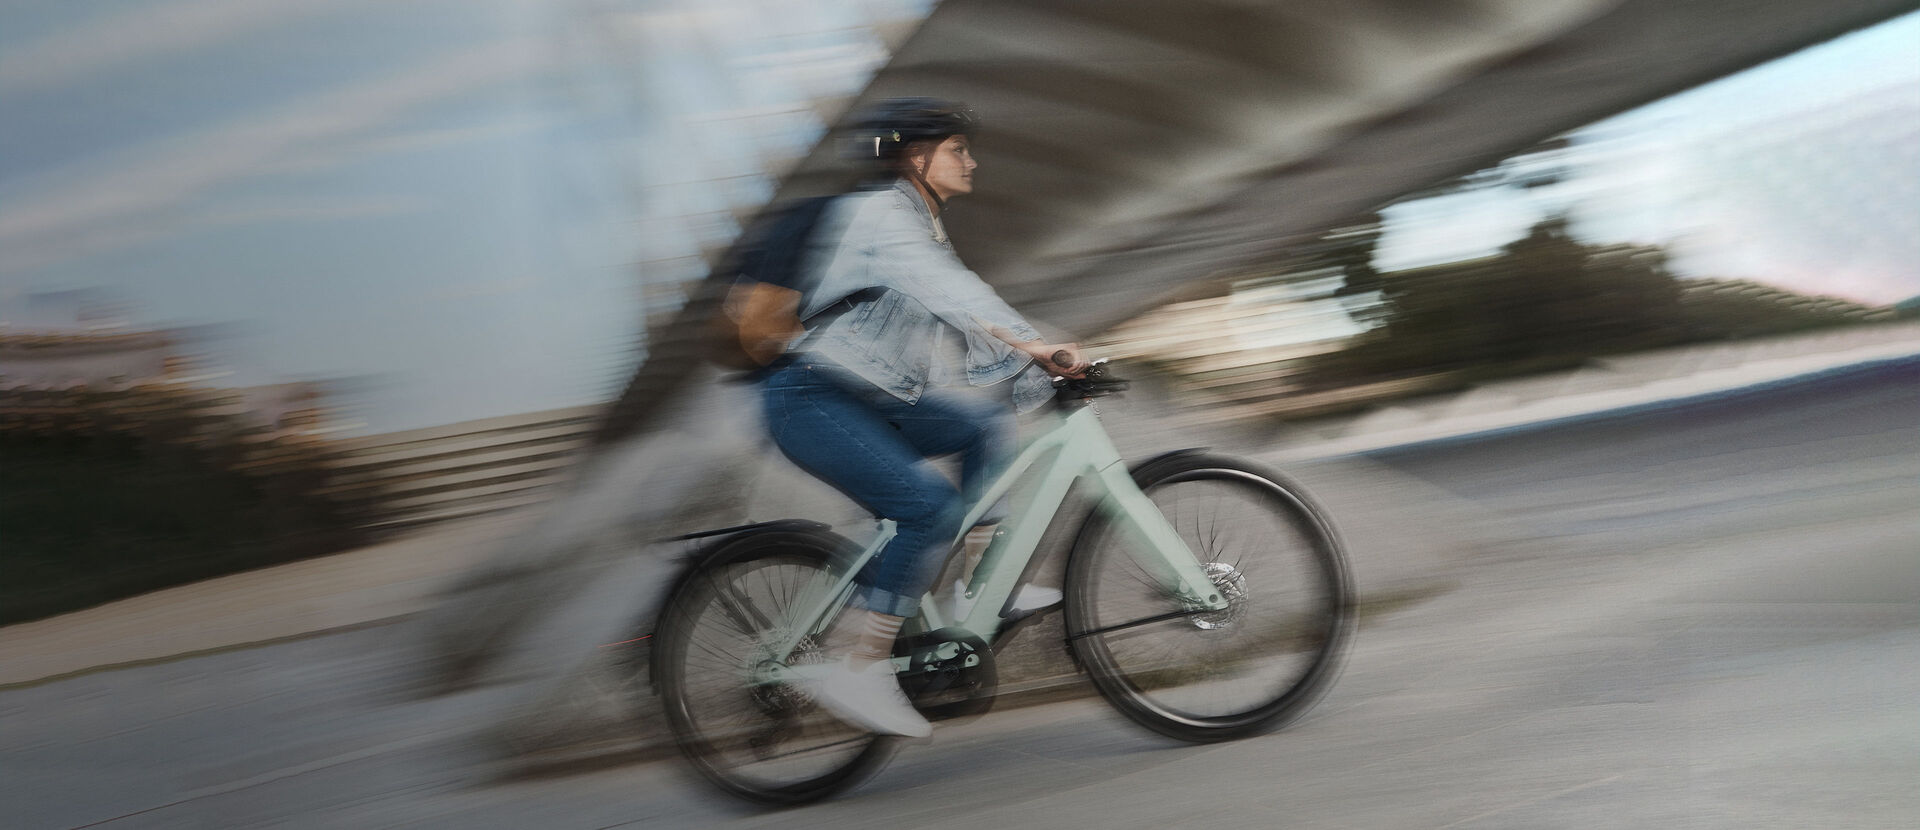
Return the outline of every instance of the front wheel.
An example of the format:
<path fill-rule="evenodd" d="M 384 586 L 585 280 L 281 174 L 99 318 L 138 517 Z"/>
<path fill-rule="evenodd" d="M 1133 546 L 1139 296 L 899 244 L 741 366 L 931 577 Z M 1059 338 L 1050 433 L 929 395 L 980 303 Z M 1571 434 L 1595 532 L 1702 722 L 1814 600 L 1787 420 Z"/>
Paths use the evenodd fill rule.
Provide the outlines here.
<path fill-rule="evenodd" d="M 1186 543 L 1229 606 L 1213 612 L 1185 607 L 1139 558 L 1155 555 L 1098 509 L 1081 530 L 1068 563 L 1066 621 L 1072 649 L 1103 696 L 1128 718 L 1160 734 L 1195 742 L 1227 740 L 1282 726 L 1307 711 L 1332 682 L 1354 626 L 1352 590 L 1341 547 L 1331 526 L 1294 486 L 1259 466 L 1238 458 L 1188 453 L 1153 462 L 1133 472 L 1135 481 Z"/>
<path fill-rule="evenodd" d="M 696 561 L 673 589 L 658 624 L 652 655 L 655 684 L 662 698 L 665 718 L 682 752 L 702 776 L 728 793 L 762 804 L 789 805 L 821 799 L 858 783 L 883 765 L 893 752 L 895 741 L 863 732 L 832 717 L 799 685 L 755 683 L 756 668 L 771 658 L 783 631 L 792 625 L 809 587 L 826 577 L 836 556 L 846 555 L 851 542 L 822 530 L 782 529 L 755 531 L 728 538 Z M 825 661 L 818 638 L 808 637 L 783 662 L 791 666 Z"/>

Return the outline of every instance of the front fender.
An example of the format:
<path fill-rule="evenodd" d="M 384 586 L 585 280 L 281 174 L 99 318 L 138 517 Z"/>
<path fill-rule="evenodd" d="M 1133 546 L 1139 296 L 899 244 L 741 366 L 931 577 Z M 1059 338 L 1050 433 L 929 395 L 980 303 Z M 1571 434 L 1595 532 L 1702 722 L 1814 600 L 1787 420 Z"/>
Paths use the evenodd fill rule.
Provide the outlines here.
<path fill-rule="evenodd" d="M 1166 465 L 1179 459 L 1205 453 L 1211 448 L 1208 447 L 1195 447 L 1164 452 L 1142 461 L 1130 463 L 1128 467 L 1131 476 L 1138 485 L 1145 482 Z"/>

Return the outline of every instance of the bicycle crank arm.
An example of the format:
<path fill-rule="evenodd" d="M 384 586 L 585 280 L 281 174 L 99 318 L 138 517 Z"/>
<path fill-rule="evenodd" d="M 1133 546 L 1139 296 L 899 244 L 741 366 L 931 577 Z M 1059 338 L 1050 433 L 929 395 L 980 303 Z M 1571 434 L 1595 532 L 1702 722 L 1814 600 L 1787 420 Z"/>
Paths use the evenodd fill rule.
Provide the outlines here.
<path fill-rule="evenodd" d="M 788 684 L 802 684 L 819 678 L 807 676 L 822 672 L 838 670 L 840 665 L 839 661 L 833 661 L 792 666 L 772 661 L 764 661 L 752 670 L 749 680 L 750 685 L 758 686 Z M 909 667 L 910 658 L 896 657 L 890 661 L 894 666 L 897 673 Z"/>

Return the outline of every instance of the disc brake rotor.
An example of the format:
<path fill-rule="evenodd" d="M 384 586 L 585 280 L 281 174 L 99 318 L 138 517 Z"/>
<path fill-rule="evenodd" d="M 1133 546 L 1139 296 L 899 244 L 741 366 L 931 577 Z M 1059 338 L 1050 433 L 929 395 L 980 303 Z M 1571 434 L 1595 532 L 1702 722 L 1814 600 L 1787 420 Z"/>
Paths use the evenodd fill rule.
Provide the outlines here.
<path fill-rule="evenodd" d="M 1244 616 L 1247 591 L 1245 576 L 1237 569 L 1224 563 L 1214 562 L 1203 565 L 1204 571 L 1227 604 L 1225 609 L 1193 615 L 1190 619 L 1196 627 L 1207 630 L 1217 630 L 1230 627 Z"/>

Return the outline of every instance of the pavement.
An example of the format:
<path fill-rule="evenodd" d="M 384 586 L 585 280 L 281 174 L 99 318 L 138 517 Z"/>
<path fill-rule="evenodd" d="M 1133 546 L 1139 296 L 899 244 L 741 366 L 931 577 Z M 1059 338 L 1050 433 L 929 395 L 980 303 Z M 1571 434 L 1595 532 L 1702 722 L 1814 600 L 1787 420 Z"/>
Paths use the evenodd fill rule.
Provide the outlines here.
<path fill-rule="evenodd" d="M 490 544 L 527 520 L 526 515 L 506 515 L 473 520 L 358 550 L 196 582 L 50 618 L 0 628 L 0 689 L 97 669 L 126 666 L 380 623 L 405 617 L 425 609 L 444 582 L 483 561 Z"/>
<path fill-rule="evenodd" d="M 128 666 L 390 622 L 427 610 L 439 588 L 485 559 L 490 543 L 529 521 L 536 508 L 437 527 L 361 550 L 194 583 L 47 619 L 0 628 L 0 689 L 106 668 Z M 1263 457 L 1288 464 L 1578 421 L 1595 415 L 1666 406 L 1855 367 L 1920 357 L 1920 324 L 1865 327 L 1735 344 L 1674 349 L 1607 359 L 1577 371 L 1487 384 L 1461 393 L 1410 402 L 1292 432 Z M 1319 492 L 1323 484 L 1307 475 L 1309 488 Z"/>

